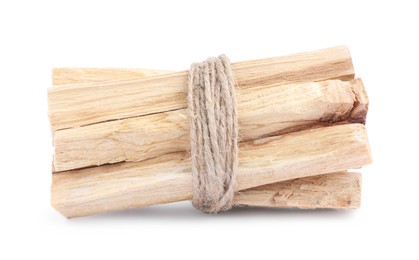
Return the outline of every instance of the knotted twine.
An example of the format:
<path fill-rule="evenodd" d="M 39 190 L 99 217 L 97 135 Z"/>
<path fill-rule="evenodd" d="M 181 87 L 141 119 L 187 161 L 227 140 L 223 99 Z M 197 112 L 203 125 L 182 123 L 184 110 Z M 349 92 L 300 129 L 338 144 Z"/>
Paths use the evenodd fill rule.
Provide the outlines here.
<path fill-rule="evenodd" d="M 238 128 L 235 87 L 229 60 L 224 54 L 217 58 L 212 57 L 201 63 L 192 64 L 188 76 L 188 107 L 193 183 L 194 189 L 192 203 L 195 208 L 207 213 L 215 213 L 228 210 L 233 207 L 234 192 L 236 183 L 235 179 L 238 166 Z"/>

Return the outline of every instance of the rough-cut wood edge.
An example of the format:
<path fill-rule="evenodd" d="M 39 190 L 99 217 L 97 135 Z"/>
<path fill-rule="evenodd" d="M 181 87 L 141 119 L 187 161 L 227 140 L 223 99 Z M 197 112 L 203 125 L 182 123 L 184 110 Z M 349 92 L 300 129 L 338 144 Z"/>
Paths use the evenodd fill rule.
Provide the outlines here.
<path fill-rule="evenodd" d="M 327 174 L 302 178 L 281 182 L 256 187 L 238 192 L 235 197 L 235 204 L 241 206 L 251 206 L 266 207 L 287 208 L 314 209 L 324 208 L 322 209 L 352 209 L 359 208 L 361 203 L 361 174 L 352 172 L 338 172 Z"/>
<path fill-rule="evenodd" d="M 320 125 L 325 126 L 337 123 L 364 122 L 367 111 L 361 110 L 367 108 L 367 104 L 361 104 L 359 100 L 365 101 L 363 88 L 361 80 L 344 81 L 334 80 L 318 82 L 304 83 L 268 87 L 257 91 L 244 90 L 238 97 L 239 125 L 239 133 L 241 141 L 245 141 L 297 131 Z M 189 131 L 186 111 L 182 109 L 167 112 L 95 124 L 87 126 L 57 131 L 54 136 L 54 172 L 64 171 L 91 166 L 97 166 L 109 163 L 140 161 L 163 155 L 167 153 L 189 150 Z M 357 113 L 351 113 L 355 107 Z"/>
<path fill-rule="evenodd" d="M 77 84 L 66 84 L 48 89 L 49 116 L 52 131 L 102 122 L 179 109 L 186 107 L 185 88 L 187 81 L 187 71 L 172 73 L 141 79 L 105 82 L 100 82 Z M 300 82 L 320 81 L 330 79 L 340 79 L 349 80 L 354 78 L 354 72 L 349 50 L 345 47 L 338 47 L 281 57 L 252 61 L 233 63 L 232 67 L 239 89 L 252 89 L 263 88 L 267 86 Z"/>
<path fill-rule="evenodd" d="M 365 124 L 368 110 L 369 103 L 369 99 L 363 83 L 361 79 L 359 78 L 353 80 L 354 84 L 355 82 L 353 89 L 352 89 L 355 95 L 356 99 L 356 101 L 350 113 L 350 117 L 352 122 Z"/>
<path fill-rule="evenodd" d="M 192 176 L 190 170 L 190 161 L 185 153 L 174 153 L 137 163 L 122 163 L 53 174 L 51 197 L 53 207 L 67 217 L 75 217 L 89 215 L 109 211 L 141 207 L 158 204 L 191 199 L 192 195 Z M 237 177 L 237 191 L 281 181 L 359 168 L 372 162 L 366 134 L 364 126 L 360 124 L 334 126 L 304 131 L 242 143 L 239 149 L 239 171 Z"/>

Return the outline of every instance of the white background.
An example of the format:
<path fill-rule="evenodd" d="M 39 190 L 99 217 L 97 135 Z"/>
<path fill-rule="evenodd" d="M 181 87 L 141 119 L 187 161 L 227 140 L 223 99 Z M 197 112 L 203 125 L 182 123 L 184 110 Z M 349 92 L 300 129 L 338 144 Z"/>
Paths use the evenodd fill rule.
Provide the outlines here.
<path fill-rule="evenodd" d="M 1 148 L 0 201 L 0 259 L 86 259 L 148 259 L 152 258 L 197 259 L 288 259 L 292 258 L 321 259 L 351 259 L 388 257 L 392 259 L 418 259 L 418 157 L 418 77 L 419 73 L 418 8 L 406 1 L 328 1 L 235 1 L 150 1 L 0 1 L 0 78 Z M 68 220 L 49 206 L 50 194 L 52 148 L 47 112 L 47 89 L 51 84 L 51 68 L 56 67 L 126 67 L 177 70 L 188 69 L 190 63 L 223 53 L 235 61 L 277 56 L 343 44 L 350 47 L 357 76 L 363 77 L 370 99 L 367 127 L 375 164 L 362 169 L 363 177 L 362 208 L 351 211 L 322 211 L 239 209 L 215 216 L 199 213 L 187 202 Z"/>

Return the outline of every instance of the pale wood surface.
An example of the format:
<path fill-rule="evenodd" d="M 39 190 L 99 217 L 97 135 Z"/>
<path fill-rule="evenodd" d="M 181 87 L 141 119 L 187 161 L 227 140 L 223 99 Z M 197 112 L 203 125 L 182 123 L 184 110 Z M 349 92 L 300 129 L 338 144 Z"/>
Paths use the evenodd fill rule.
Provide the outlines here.
<path fill-rule="evenodd" d="M 54 68 L 52 72 L 52 82 L 53 86 L 57 86 L 69 84 L 92 83 L 99 83 L 107 81 L 130 80 L 134 80 L 140 78 L 153 76 L 160 75 L 167 73 L 171 73 L 171 71 L 158 70 L 144 69 L 133 69 L 111 68 Z"/>
<path fill-rule="evenodd" d="M 133 163 L 122 163 L 82 169 L 53 174 L 52 193 L 52 204 L 59 212 L 68 217 L 75 217 L 115 210 L 126 209 L 190 199 L 192 195 L 192 176 L 190 170 L 190 160 L 186 153 L 172 153 L 141 162 Z M 276 182 L 357 168 L 370 163 L 371 157 L 364 125 L 358 124 L 348 124 L 303 131 L 241 143 L 239 149 L 239 170 L 237 178 L 237 191 Z"/>
<path fill-rule="evenodd" d="M 75 84 L 66 84 L 48 89 L 49 116 L 52 131 L 113 120 L 139 116 L 179 109 L 186 107 L 186 98 L 185 91 L 187 79 L 187 71 L 180 72 L 144 78 L 105 82 L 94 82 Z M 271 58 L 253 61 L 233 63 L 232 68 L 240 90 L 249 89 L 255 90 L 269 86 L 300 82 L 320 81 L 330 79 L 353 79 L 354 72 L 349 51 L 346 47 L 337 47 L 317 51 L 292 55 L 283 57 Z"/>
<path fill-rule="evenodd" d="M 239 133 L 241 141 L 246 141 L 285 133 L 300 130 L 318 125 L 326 125 L 337 122 L 359 122 L 364 123 L 367 112 L 368 102 L 361 80 L 356 79 L 351 81 L 331 80 L 319 82 L 293 84 L 267 87 L 256 91 L 242 90 L 238 97 Z M 54 136 L 54 171 L 63 171 L 91 166 L 128 161 L 140 161 L 173 152 L 189 150 L 189 133 L 187 116 L 185 108 L 178 110 L 131 118 L 95 124 L 87 126 L 57 131 Z M 71 78 L 71 71 L 66 73 Z"/>
<path fill-rule="evenodd" d="M 239 205 L 248 206 L 274 207 L 285 208 L 298 208 L 305 209 L 328 208 L 338 209 L 355 208 L 360 207 L 361 199 L 361 174 L 352 172 L 339 172 L 334 173 L 302 178 L 281 182 L 256 187 L 238 192 L 235 197 L 235 203 Z"/>

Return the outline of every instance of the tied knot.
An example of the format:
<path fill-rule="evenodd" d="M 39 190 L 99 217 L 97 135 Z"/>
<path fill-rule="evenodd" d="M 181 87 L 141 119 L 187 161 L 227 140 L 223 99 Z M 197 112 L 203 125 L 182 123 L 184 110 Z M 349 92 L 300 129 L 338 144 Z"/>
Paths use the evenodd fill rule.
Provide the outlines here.
<path fill-rule="evenodd" d="M 224 54 L 216 58 L 210 58 L 203 62 L 192 64 L 188 76 L 188 107 L 193 183 L 193 196 L 192 203 L 195 208 L 208 213 L 215 213 L 228 210 L 233 206 L 234 192 L 236 183 L 235 178 L 238 166 L 238 127 L 235 86 L 229 60 Z"/>

